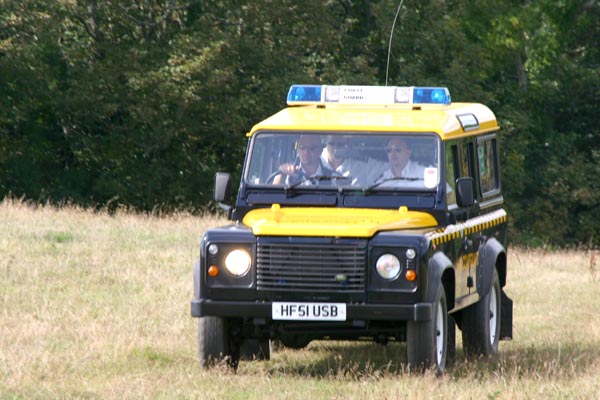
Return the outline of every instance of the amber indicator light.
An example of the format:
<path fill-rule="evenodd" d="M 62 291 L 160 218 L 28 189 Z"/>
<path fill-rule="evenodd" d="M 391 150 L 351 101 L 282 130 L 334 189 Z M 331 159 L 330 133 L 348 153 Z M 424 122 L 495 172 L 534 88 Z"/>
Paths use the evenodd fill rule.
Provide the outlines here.
<path fill-rule="evenodd" d="M 208 269 L 208 275 L 211 277 L 216 277 L 219 273 L 219 268 L 215 265 L 211 265 Z"/>

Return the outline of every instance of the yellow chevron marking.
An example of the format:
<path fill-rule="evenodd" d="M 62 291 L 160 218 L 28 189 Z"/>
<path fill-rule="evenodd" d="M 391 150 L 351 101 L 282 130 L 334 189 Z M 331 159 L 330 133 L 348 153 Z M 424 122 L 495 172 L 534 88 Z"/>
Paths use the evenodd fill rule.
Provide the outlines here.
<path fill-rule="evenodd" d="M 497 225 L 505 223 L 507 220 L 506 211 L 501 209 L 472 219 L 460 224 L 450 225 L 444 228 L 434 231 L 427 235 L 434 246 L 442 244 L 460 237 L 491 228 Z"/>

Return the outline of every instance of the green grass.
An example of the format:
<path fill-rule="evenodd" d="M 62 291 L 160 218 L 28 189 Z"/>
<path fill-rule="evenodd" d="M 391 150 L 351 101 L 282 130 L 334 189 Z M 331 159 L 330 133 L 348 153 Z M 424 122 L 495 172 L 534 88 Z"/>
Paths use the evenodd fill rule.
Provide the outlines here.
<path fill-rule="evenodd" d="M 208 372 L 200 371 L 196 356 L 196 320 L 190 317 L 189 306 L 192 295 L 192 264 L 197 256 L 199 237 L 204 228 L 225 222 L 213 217 L 200 218 L 187 215 L 153 217 L 124 213 L 96 213 L 76 208 L 32 207 L 14 200 L 0 203 L 0 398 L 30 399 L 65 398 L 113 399 L 130 398 L 275 399 L 393 399 L 405 397 L 413 399 L 447 398 L 462 399 L 600 399 L 600 282 L 597 265 L 600 254 L 584 251 L 546 252 L 542 250 L 510 249 L 507 293 L 514 299 L 514 341 L 500 343 L 500 355 L 488 360 L 465 360 L 459 343 L 457 363 L 441 379 L 432 374 L 416 375 L 406 370 L 403 344 L 381 346 L 367 342 L 314 342 L 302 351 L 279 349 L 268 362 L 242 362 L 236 374 L 222 364 Z"/>

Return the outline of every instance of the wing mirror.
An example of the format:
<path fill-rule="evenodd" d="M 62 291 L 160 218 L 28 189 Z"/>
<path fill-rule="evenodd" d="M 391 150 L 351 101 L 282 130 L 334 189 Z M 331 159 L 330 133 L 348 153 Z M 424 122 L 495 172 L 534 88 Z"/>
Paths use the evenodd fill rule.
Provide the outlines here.
<path fill-rule="evenodd" d="M 218 202 L 220 207 L 227 212 L 228 216 L 232 215 L 231 214 L 231 206 L 224 203 L 229 200 L 231 195 L 231 176 L 229 173 L 221 172 L 217 172 L 215 175 L 214 198 L 215 201 Z"/>
<path fill-rule="evenodd" d="M 458 207 L 469 207 L 475 204 L 474 185 L 474 181 L 472 177 L 461 177 L 456 180 L 456 199 Z"/>

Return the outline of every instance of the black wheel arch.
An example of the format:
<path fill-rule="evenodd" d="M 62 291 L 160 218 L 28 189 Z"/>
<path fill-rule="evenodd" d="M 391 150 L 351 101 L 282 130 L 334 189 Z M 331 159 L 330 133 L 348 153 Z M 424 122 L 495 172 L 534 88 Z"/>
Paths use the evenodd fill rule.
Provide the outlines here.
<path fill-rule="evenodd" d="M 455 300 L 455 277 L 453 263 L 443 252 L 439 251 L 432 255 L 428 264 L 428 276 L 427 285 L 428 289 L 426 301 L 434 303 L 438 285 L 443 285 L 446 297 L 447 308 L 450 310 L 454 308 Z"/>
<path fill-rule="evenodd" d="M 494 238 L 490 238 L 484 243 L 486 244 L 479 249 L 479 261 L 477 287 L 478 292 L 480 296 L 484 296 L 489 292 L 494 270 L 495 268 L 497 271 L 500 283 L 500 287 L 504 287 L 506 284 L 507 266 L 506 257 L 506 250 L 503 245 Z"/>

